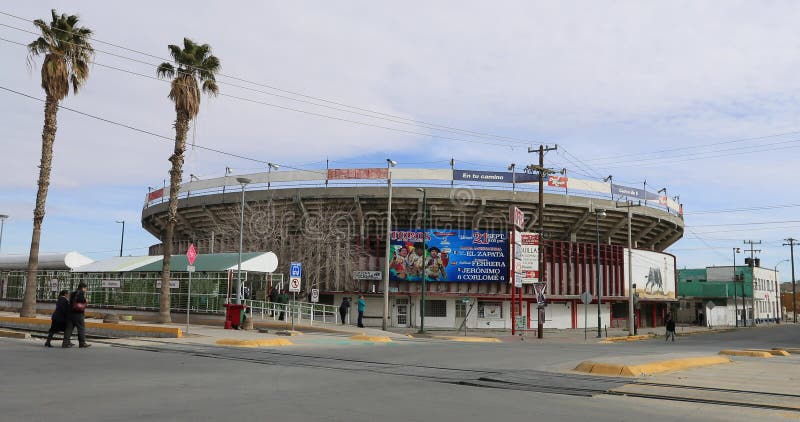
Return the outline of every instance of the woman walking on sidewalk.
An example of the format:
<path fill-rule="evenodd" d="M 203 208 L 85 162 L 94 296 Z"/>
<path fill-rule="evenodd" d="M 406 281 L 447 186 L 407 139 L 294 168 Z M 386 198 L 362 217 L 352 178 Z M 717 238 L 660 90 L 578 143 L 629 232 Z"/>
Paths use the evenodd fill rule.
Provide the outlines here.
<path fill-rule="evenodd" d="M 69 318 L 70 308 L 70 303 L 68 298 L 69 292 L 68 290 L 61 290 L 57 301 L 55 310 L 51 317 L 51 324 L 45 344 L 45 347 L 52 347 L 51 342 L 55 333 L 60 332 L 65 332 L 67 320 Z"/>

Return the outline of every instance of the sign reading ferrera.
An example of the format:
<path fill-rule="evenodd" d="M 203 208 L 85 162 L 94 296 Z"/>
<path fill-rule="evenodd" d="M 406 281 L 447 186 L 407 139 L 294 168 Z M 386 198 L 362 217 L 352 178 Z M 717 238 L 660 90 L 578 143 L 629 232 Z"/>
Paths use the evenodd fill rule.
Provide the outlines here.
<path fill-rule="evenodd" d="M 520 173 L 483 171 L 473 170 L 453 170 L 453 180 L 474 181 L 480 182 L 519 183 L 527 183 L 538 182 L 538 175 L 534 174 Z"/>
<path fill-rule="evenodd" d="M 509 236 L 507 232 L 460 230 L 443 230 L 431 229 L 424 234 L 425 250 L 423 251 L 423 233 L 417 230 L 405 231 L 392 231 L 390 239 L 390 281 L 422 281 L 423 273 L 427 282 L 508 282 Z"/>

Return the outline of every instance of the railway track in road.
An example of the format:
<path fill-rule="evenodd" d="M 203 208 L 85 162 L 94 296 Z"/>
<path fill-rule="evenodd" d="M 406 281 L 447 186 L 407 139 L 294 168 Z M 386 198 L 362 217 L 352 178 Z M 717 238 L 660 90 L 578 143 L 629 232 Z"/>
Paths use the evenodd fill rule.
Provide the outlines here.
<path fill-rule="evenodd" d="M 530 370 L 468 369 L 406 363 L 396 363 L 318 355 L 271 349 L 232 348 L 197 344 L 180 344 L 158 341 L 145 341 L 136 345 L 111 343 L 115 347 L 158 353 L 173 353 L 213 359 L 231 360 L 263 365 L 303 367 L 355 372 L 362 372 L 409 377 L 435 382 L 479 388 L 503 389 L 588 397 L 600 395 L 608 395 L 717 405 L 786 411 L 800 413 L 800 394 L 780 393 L 650 382 L 646 380 Z"/>

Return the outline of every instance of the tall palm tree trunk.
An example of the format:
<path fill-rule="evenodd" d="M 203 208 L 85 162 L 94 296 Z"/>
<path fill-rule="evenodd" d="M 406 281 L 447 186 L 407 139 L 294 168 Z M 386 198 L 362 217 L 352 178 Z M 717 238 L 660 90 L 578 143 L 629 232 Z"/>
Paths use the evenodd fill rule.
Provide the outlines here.
<path fill-rule="evenodd" d="M 45 118 L 42 136 L 42 145 L 37 195 L 34 212 L 33 229 L 28 263 L 26 284 L 20 317 L 36 317 L 36 304 L 38 259 L 40 244 L 41 227 L 45 214 L 45 206 L 50 180 L 50 176 L 52 167 L 53 149 L 57 127 L 57 120 L 58 102 L 52 95 L 47 95 L 45 103 Z"/>
<path fill-rule="evenodd" d="M 170 159 L 172 166 L 170 171 L 169 210 L 167 227 L 163 242 L 163 249 L 164 253 L 159 308 L 159 323 L 171 323 L 170 308 L 170 264 L 173 246 L 173 241 L 175 226 L 177 219 L 178 196 L 182 175 L 182 170 L 186 140 L 189 124 L 189 116 L 187 112 L 178 110 L 175 124 L 176 136 L 174 152 Z"/>

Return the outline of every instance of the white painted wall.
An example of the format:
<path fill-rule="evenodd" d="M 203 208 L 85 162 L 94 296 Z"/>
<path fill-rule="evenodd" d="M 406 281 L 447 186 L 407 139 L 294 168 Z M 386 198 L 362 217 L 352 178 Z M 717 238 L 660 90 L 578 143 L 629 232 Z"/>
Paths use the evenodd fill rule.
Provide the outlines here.
<path fill-rule="evenodd" d="M 545 322 L 544 327 L 547 329 L 551 328 L 562 329 L 567 329 L 572 328 L 572 316 L 571 318 L 573 304 L 570 302 L 565 303 L 550 303 L 545 309 Z M 538 312 L 534 303 L 530 309 L 531 313 L 530 328 L 536 328 L 538 325 Z M 595 322 L 596 320 L 596 309 L 595 311 Z"/>
<path fill-rule="evenodd" d="M 597 328 L 597 304 L 592 304 L 586 305 L 582 304 L 577 304 L 578 320 L 577 328 L 584 328 L 584 311 L 588 305 L 588 321 L 586 326 Z M 603 327 L 609 326 L 610 314 L 610 304 L 601 304 L 601 323 Z"/>

